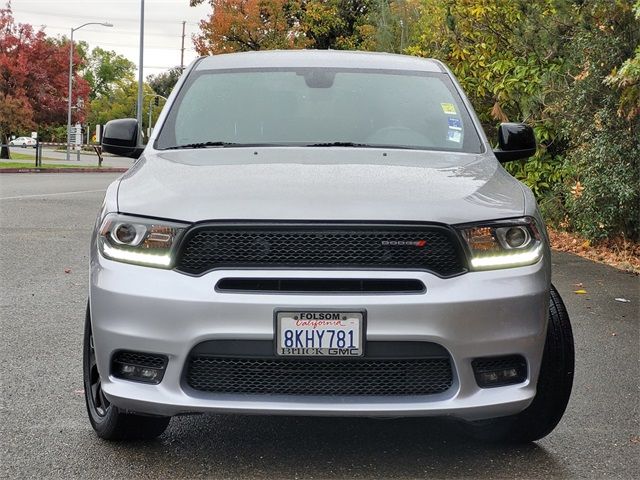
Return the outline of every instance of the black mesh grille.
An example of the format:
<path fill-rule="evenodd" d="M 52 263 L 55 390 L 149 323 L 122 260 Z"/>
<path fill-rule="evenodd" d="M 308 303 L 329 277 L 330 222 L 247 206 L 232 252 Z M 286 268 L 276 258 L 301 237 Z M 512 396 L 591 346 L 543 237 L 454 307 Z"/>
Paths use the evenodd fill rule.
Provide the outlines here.
<path fill-rule="evenodd" d="M 300 395 L 422 395 L 440 393 L 450 388 L 453 380 L 449 358 L 405 359 L 389 360 L 375 359 L 353 360 L 299 360 L 274 358 L 270 359 L 235 358 L 204 356 L 192 356 L 189 361 L 186 378 L 187 384 L 195 390 L 221 393 L 273 394 Z"/>
<path fill-rule="evenodd" d="M 120 351 L 114 354 L 113 359 L 113 363 L 121 363 L 139 366 L 141 367 L 158 368 L 164 368 L 166 364 L 167 360 L 165 356 L 140 352 L 126 351 Z"/>
<path fill-rule="evenodd" d="M 441 227 L 359 226 L 337 226 L 323 225 L 297 226 L 268 226 L 250 227 L 208 226 L 195 228 L 186 237 L 177 262 L 177 269 L 192 274 L 200 274 L 215 268 L 236 267 L 274 268 L 278 267 L 343 268 L 391 268 L 428 270 L 442 276 L 450 276 L 464 272 L 465 268 L 458 242 L 449 230 Z"/>

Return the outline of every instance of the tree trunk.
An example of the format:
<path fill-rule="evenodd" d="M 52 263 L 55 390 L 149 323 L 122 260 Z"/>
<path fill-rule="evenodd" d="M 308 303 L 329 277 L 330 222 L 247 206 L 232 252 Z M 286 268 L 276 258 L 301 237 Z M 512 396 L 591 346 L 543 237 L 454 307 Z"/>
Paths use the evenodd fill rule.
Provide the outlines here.
<path fill-rule="evenodd" d="M 0 142 L 2 145 L 2 147 L 0 147 L 0 159 L 10 159 L 10 150 L 8 144 L 9 140 L 8 136 L 2 135 L 0 135 Z"/>

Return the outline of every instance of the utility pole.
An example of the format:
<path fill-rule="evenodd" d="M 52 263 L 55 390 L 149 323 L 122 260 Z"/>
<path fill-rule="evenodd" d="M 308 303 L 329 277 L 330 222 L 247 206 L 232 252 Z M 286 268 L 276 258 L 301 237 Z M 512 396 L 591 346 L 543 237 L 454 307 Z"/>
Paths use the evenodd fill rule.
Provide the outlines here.
<path fill-rule="evenodd" d="M 181 57 L 181 72 L 185 71 L 184 70 L 184 62 L 185 42 L 185 31 L 186 21 L 182 21 L 182 36 Z"/>
<path fill-rule="evenodd" d="M 144 51 L 144 0 L 141 0 L 140 29 L 139 61 L 138 70 L 139 70 L 138 81 L 137 110 L 138 134 L 138 145 L 142 145 L 142 128 L 143 106 L 143 73 Z"/>

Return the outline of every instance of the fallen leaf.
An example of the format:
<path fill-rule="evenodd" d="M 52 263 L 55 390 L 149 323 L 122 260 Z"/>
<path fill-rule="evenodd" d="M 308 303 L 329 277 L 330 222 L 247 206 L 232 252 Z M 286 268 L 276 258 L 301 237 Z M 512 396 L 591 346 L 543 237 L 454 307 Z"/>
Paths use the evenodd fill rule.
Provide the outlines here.
<path fill-rule="evenodd" d="M 71 269 L 69 268 L 65 268 L 64 271 L 65 274 L 67 274 L 71 273 Z"/>
<path fill-rule="evenodd" d="M 581 197 L 585 188 L 586 187 L 582 186 L 581 182 L 578 181 L 571 189 L 571 192 L 575 199 Z"/>
<path fill-rule="evenodd" d="M 615 298 L 615 302 L 616 301 L 623 303 L 630 303 L 631 301 L 625 298 L 619 297 L 620 298 Z"/>
<path fill-rule="evenodd" d="M 577 294 L 587 294 L 587 291 L 583 289 L 578 289 L 580 290 L 575 290 L 574 293 Z"/>

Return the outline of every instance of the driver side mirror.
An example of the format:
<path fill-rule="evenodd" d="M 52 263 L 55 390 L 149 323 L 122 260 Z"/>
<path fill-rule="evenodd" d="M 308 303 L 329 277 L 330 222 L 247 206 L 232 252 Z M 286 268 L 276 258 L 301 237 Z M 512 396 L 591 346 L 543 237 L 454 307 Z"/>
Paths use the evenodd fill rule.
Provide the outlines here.
<path fill-rule="evenodd" d="M 528 125 L 520 123 L 502 123 L 499 128 L 498 135 L 499 148 L 493 151 L 500 163 L 505 163 L 510 161 L 529 158 L 535 154 L 537 148 L 536 141 L 533 129 Z"/>
<path fill-rule="evenodd" d="M 101 143 L 103 151 L 119 156 L 138 159 L 145 148 L 138 146 L 138 140 L 139 130 L 137 120 L 128 118 L 109 121 L 105 125 Z"/>

